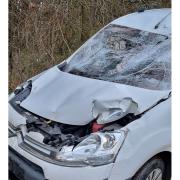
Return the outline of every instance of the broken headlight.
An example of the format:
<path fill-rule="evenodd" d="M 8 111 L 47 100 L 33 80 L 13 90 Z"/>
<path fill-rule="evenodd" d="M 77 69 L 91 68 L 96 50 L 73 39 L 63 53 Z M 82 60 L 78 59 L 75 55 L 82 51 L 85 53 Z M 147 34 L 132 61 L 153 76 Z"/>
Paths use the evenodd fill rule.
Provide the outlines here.
<path fill-rule="evenodd" d="M 109 132 L 101 133 L 103 132 L 94 133 L 92 134 L 81 142 L 76 146 L 74 147 L 70 147 L 66 146 L 62 148 L 62 149 L 56 158 L 56 159 L 60 161 L 68 164 L 81 166 L 86 165 L 97 166 L 107 164 L 114 162 L 116 156 L 124 141 L 125 137 L 125 132 L 123 131 L 119 131 L 117 132 Z"/>

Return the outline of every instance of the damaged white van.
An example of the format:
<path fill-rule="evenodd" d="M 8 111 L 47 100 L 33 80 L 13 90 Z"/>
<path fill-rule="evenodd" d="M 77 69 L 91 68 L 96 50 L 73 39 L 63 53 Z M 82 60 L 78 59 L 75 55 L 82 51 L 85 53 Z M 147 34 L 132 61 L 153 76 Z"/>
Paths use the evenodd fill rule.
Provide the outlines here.
<path fill-rule="evenodd" d="M 70 57 L 62 63 L 51 68 L 32 78 L 18 87 L 10 96 L 9 101 L 9 171 L 21 180 L 131 180 L 159 180 L 170 179 L 171 159 L 171 38 L 171 14 L 170 9 L 153 9 L 127 15 L 111 22 L 92 37 Z"/>

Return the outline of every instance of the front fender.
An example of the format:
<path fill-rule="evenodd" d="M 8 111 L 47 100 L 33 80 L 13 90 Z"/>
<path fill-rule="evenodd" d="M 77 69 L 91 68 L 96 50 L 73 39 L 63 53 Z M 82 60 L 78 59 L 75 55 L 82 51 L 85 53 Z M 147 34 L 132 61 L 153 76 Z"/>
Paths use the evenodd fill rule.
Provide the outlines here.
<path fill-rule="evenodd" d="M 111 175 L 111 179 L 119 179 L 118 176 L 122 178 L 119 180 L 124 180 L 129 178 L 133 176 L 144 163 L 157 154 L 164 151 L 170 151 L 171 143 L 171 99 L 169 99 L 159 104 L 152 109 L 146 113 L 139 119 L 127 125 L 124 129 L 128 130 L 127 136 L 122 147 L 119 152 L 116 159 Z"/>

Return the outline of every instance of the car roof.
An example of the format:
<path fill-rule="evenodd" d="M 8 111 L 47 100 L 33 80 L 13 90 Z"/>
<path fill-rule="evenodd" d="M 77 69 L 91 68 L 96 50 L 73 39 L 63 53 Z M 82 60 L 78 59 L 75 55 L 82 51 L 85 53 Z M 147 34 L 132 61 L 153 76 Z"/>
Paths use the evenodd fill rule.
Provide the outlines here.
<path fill-rule="evenodd" d="M 110 23 L 111 24 L 121 25 L 124 26 L 142 30 L 165 35 L 171 36 L 171 9 L 169 8 L 164 8 L 162 9 L 156 9 L 148 10 L 137 12 L 130 14 L 126 15 L 115 20 Z"/>

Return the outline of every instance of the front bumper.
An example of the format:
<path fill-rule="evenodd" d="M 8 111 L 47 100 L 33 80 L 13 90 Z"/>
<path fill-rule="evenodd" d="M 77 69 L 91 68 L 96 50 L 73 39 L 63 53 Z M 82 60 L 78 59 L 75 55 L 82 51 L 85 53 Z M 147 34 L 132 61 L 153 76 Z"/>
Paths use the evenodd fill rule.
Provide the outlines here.
<path fill-rule="evenodd" d="M 86 179 L 87 180 L 108 180 L 113 166 L 113 164 L 104 165 L 104 166 L 93 167 L 89 166 L 85 167 L 69 167 L 61 166 L 44 161 L 43 160 L 36 157 L 25 151 L 18 146 L 18 140 L 16 136 L 14 137 L 9 138 L 9 145 L 11 149 L 9 154 L 10 158 L 10 164 L 13 160 L 13 163 L 16 167 L 10 165 L 9 167 L 11 172 L 15 173 L 13 174 L 19 173 L 21 177 L 21 180 L 31 180 L 29 179 L 38 180 L 46 180 L 44 179 L 51 180 L 71 180 L 75 179 L 82 180 Z M 12 151 L 16 153 L 12 154 Z M 17 167 L 16 169 L 17 165 L 18 163 L 18 168 Z M 20 173 L 19 170 L 17 169 L 20 169 Z M 16 154 L 16 156 L 13 155 Z M 27 163 L 30 162 L 29 164 Z M 31 165 L 33 164 L 34 166 Z"/>
<path fill-rule="evenodd" d="M 21 180 L 45 180 L 44 174 L 42 168 L 41 168 L 35 164 L 25 158 L 18 153 L 14 150 L 11 148 L 9 148 L 9 171 L 16 177 Z"/>

